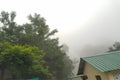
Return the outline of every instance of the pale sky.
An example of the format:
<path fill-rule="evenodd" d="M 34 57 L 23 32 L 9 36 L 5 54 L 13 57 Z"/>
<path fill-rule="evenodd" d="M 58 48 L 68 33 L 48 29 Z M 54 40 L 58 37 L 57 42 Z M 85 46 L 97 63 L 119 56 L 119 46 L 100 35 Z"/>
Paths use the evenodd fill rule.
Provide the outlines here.
<path fill-rule="evenodd" d="M 95 54 L 106 51 L 108 47 L 112 45 L 115 41 L 120 41 L 120 0 L 0 0 L 0 11 L 4 10 L 5 11 L 11 12 L 12 11 L 16 11 L 17 15 L 16 19 L 19 24 L 21 24 L 27 21 L 27 15 L 35 13 L 37 13 L 41 14 L 41 16 L 45 18 L 48 25 L 49 25 L 50 29 L 56 29 L 59 31 L 57 35 L 59 37 L 61 45 L 63 43 L 67 44 L 69 48 L 69 55 L 73 58 L 79 58 L 82 56 L 86 56 L 92 54 L 92 55 Z"/>
<path fill-rule="evenodd" d="M 77 50 L 75 50 L 76 49 L 80 50 L 78 49 L 80 48 L 76 48 L 74 49 L 74 47 L 80 47 L 77 45 L 85 45 L 82 43 L 86 43 L 88 46 L 89 42 L 90 42 L 88 37 L 90 37 L 89 35 L 91 35 L 95 33 L 92 33 L 88 34 L 90 28 L 93 29 L 91 26 L 99 23 L 96 22 L 102 22 L 100 21 L 96 21 L 96 18 L 107 14 L 106 9 L 109 13 L 109 11 L 112 7 L 111 6 L 116 4 L 117 2 L 119 5 L 120 1 L 118 0 L 0 0 L 0 11 L 4 10 L 9 12 L 14 11 L 18 12 L 17 13 L 17 15 L 16 19 L 19 24 L 21 24 L 27 21 L 27 16 L 30 14 L 38 13 L 42 15 L 41 16 L 45 18 L 48 25 L 49 25 L 50 29 L 58 29 L 59 33 L 56 35 L 59 36 L 61 44 L 63 43 L 67 44 L 70 49 L 70 55 L 72 55 L 71 51 L 75 53 L 73 54 L 78 54 Z M 93 38 L 93 42 L 94 40 L 96 38 Z M 85 37 L 87 35 L 89 36 Z M 96 26 L 95 28 L 97 28 Z"/>
<path fill-rule="evenodd" d="M 16 11 L 17 13 L 17 21 L 20 23 L 22 23 L 26 21 L 26 17 L 28 14 L 32 14 L 36 12 L 37 13 L 41 14 L 41 16 L 42 16 L 47 20 L 47 24 L 52 28 L 57 28 L 59 30 L 65 30 L 69 28 L 70 29 L 66 31 L 71 31 L 82 28 L 81 25 L 83 25 L 87 22 L 91 20 L 91 18 L 95 16 L 96 14 L 100 14 L 98 13 L 105 8 L 107 8 L 110 3 L 110 0 L 0 0 L 0 10 L 11 11 Z"/>

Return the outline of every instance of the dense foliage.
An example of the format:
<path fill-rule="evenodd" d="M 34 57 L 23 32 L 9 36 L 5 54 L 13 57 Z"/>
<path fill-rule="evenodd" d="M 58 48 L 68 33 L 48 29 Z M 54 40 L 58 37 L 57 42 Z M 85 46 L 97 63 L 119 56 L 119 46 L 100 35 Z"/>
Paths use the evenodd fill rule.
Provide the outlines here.
<path fill-rule="evenodd" d="M 50 31 L 49 27 L 46 23 L 45 19 L 38 14 L 30 15 L 28 16 L 29 22 L 30 23 L 24 23 L 26 24 L 19 25 L 14 21 L 16 16 L 16 13 L 14 12 L 9 13 L 4 11 L 1 12 L 0 20 L 1 24 L 0 35 L 0 42 L 10 42 L 13 46 L 11 47 L 16 47 L 21 48 L 21 50 L 24 50 L 25 47 L 22 47 L 22 48 L 15 45 L 21 45 L 23 46 L 27 45 L 34 46 L 38 47 L 38 48 L 46 53 L 43 58 L 38 58 L 34 60 L 40 60 L 36 63 L 39 64 L 39 62 L 44 61 L 44 65 L 43 65 L 40 67 L 39 65 L 33 66 L 34 69 L 29 70 L 26 72 L 25 73 L 26 76 L 23 77 L 26 77 L 28 75 L 30 71 L 34 73 L 30 75 L 33 76 L 38 76 L 42 78 L 47 78 L 52 74 L 51 78 L 54 79 L 61 80 L 71 75 L 72 73 L 73 67 L 72 62 L 69 57 L 68 57 L 63 49 L 62 50 L 63 46 L 64 45 L 60 45 L 58 39 L 59 38 L 52 38 L 57 31 L 56 29 L 51 31 Z M 8 49 L 8 53 L 11 52 L 15 53 L 20 54 L 24 54 L 23 52 L 22 51 L 18 51 L 18 53 L 16 49 L 16 53 L 12 48 L 13 51 L 9 51 Z M 19 68 L 19 66 L 14 68 L 14 66 L 12 65 L 14 69 L 16 69 L 17 70 L 20 75 L 24 74 L 24 70 L 23 72 L 19 72 L 20 71 L 16 68 Z M 48 75 L 47 76 L 45 77 L 41 74 L 38 73 L 44 72 L 44 75 Z M 30 52 L 26 53 L 25 54 L 32 54 L 33 57 L 33 53 Z M 26 68 L 22 67 L 21 69 L 27 70 Z M 35 70 L 33 70 L 37 68 L 38 70 L 36 73 Z M 36 55 L 40 56 L 42 55 L 38 54 Z M 31 66 L 32 68 L 32 65 L 28 65 Z M 23 64 L 22 64 L 23 66 L 25 65 Z M 13 58 L 12 56 L 10 57 Z M 13 54 L 9 54 L 11 55 Z M 16 62 L 17 64 L 17 61 Z"/>
<path fill-rule="evenodd" d="M 44 52 L 37 47 L 33 46 L 27 46 L 13 45 L 9 44 L 11 43 L 3 42 L 5 43 L 0 43 L 0 66 L 1 74 L 0 78 L 1 78 L 0 80 L 3 80 L 3 77 L 5 73 L 5 70 L 9 70 L 10 71 L 13 78 L 25 78 L 34 77 L 36 76 L 44 78 L 45 77 L 49 77 L 51 76 L 50 72 L 49 72 L 47 67 L 44 66 L 44 62 L 43 58 L 45 54 Z M 40 75 L 39 76 L 37 75 L 36 74 L 36 73 Z"/>

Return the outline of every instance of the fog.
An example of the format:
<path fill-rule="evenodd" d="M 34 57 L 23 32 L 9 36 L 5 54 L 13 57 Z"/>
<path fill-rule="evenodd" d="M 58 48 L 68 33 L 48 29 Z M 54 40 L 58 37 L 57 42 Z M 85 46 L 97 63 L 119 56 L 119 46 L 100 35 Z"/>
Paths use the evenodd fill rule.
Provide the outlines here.
<path fill-rule="evenodd" d="M 24 18 L 28 15 L 28 14 L 36 12 L 36 13 L 40 13 L 47 21 L 46 21 L 50 28 L 51 29 L 58 29 L 59 33 L 58 32 L 57 37 L 59 37 L 60 44 L 66 44 L 69 48 L 69 50 L 68 55 L 69 55 L 71 59 L 75 59 L 79 61 L 80 57 L 84 57 L 93 55 L 102 54 L 107 51 L 109 50 L 107 49 L 115 43 L 113 42 L 120 41 L 120 0 L 35 0 L 37 1 L 31 0 L 23 0 L 19 1 L 15 0 L 11 1 L 5 0 L 1 0 L 0 6 L 0 10 L 11 11 L 16 11 L 18 16 L 16 20 L 17 22 L 22 23 L 26 22 L 28 20 Z M 75 72 L 75 74 L 78 68 L 78 64 L 76 64 Z M 28 3 L 29 1 L 29 5 Z M 27 3 L 27 7 L 26 5 Z"/>
<path fill-rule="evenodd" d="M 82 57 L 89 56 L 93 55 L 102 54 L 107 51 L 109 50 L 107 49 L 115 43 L 113 42 L 120 41 L 120 1 L 116 0 L 111 0 L 111 1 L 108 6 L 103 8 L 102 10 L 97 13 L 87 21 L 84 25 L 80 26 L 80 28 L 74 31 L 67 34 L 65 34 L 62 36 L 60 36 L 60 41 L 66 43 L 69 47 L 69 54 L 72 59 L 75 58 L 79 61 L 79 58 Z M 77 66 L 76 69 L 77 71 Z"/>
<path fill-rule="evenodd" d="M 46 19 L 46 23 L 49 25 L 50 29 L 58 29 L 59 33 L 56 35 L 59 37 L 61 45 L 62 44 L 67 44 L 69 48 L 69 52 L 68 54 L 71 58 L 75 58 L 79 59 L 81 57 L 88 56 L 96 54 L 107 51 L 108 47 L 112 45 L 114 42 L 119 41 L 120 41 L 119 34 L 120 25 L 119 20 L 120 22 L 120 15 L 119 17 L 120 11 L 120 1 L 118 0 L 57 0 L 59 1 L 54 0 L 48 1 L 50 0 L 35 0 L 37 1 L 31 0 L 26 0 L 16 1 L 17 0 L 11 1 L 5 0 L 1 0 L 0 11 L 3 10 L 10 12 L 12 11 L 16 11 L 17 15 L 16 20 L 18 23 L 22 24 L 27 21 L 26 15 L 27 16 L 35 12 L 41 14 L 41 16 L 45 18 Z M 29 1 L 29 3 L 26 7 L 26 5 L 28 2 Z M 6 6 L 3 5 L 8 5 Z"/>
<path fill-rule="evenodd" d="M 86 22 L 82 27 L 84 28 L 80 29 L 79 29 L 73 32 L 71 32 L 60 37 L 61 41 L 66 43 L 69 46 L 70 50 L 69 48 L 71 55 L 73 55 L 74 57 L 75 54 L 80 56 L 87 56 L 86 54 L 88 53 L 89 54 L 93 52 L 94 53 L 98 53 L 102 51 L 102 52 L 107 51 L 108 47 L 112 46 L 113 43 L 117 41 L 120 41 L 120 34 L 119 36 L 120 30 L 119 32 L 120 28 L 120 6 L 117 1 L 116 3 L 114 2 L 115 3 L 111 3 L 108 7 L 104 9 L 93 17 L 92 16 L 91 21 Z"/>

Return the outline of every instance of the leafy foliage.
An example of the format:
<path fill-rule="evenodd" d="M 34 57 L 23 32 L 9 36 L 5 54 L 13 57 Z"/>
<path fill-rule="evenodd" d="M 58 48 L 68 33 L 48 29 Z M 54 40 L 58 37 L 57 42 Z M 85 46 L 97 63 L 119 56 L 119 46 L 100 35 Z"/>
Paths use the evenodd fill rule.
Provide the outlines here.
<path fill-rule="evenodd" d="M 8 43 L 0 43 L 0 50 L 1 48 L 0 57 L 0 68 L 2 72 L 2 70 L 6 70 L 6 69 L 10 71 L 14 79 L 15 78 L 25 78 L 38 76 L 36 75 L 37 74 L 35 73 L 40 74 L 43 76 L 39 76 L 38 77 L 42 78 L 51 76 L 51 75 L 48 70 L 48 68 L 44 66 L 44 62 L 43 58 L 45 54 L 44 52 L 37 47 L 31 46 L 25 46 L 15 45 L 11 45 Z M 1 76 L 2 76 L 5 74 L 3 73 Z M 3 80 L 2 78 L 1 80 Z"/>
<path fill-rule="evenodd" d="M 62 50 L 63 45 L 59 45 L 59 43 L 58 38 L 53 38 L 54 34 L 58 31 L 56 29 L 51 31 L 50 31 L 49 27 L 46 23 L 46 20 L 38 14 L 36 13 L 33 15 L 29 15 L 28 18 L 30 22 L 22 25 L 18 25 L 14 20 L 16 16 L 16 13 L 14 12 L 9 13 L 4 11 L 0 13 L 2 14 L 1 15 L 0 20 L 3 26 L 1 27 L 0 34 L 0 41 L 3 42 L 7 42 L 5 41 L 12 43 L 12 45 L 28 45 L 35 46 L 42 50 L 46 53 L 42 59 L 38 57 L 37 60 L 39 60 L 39 61 L 37 61 L 35 66 L 31 68 L 35 71 L 35 73 L 30 75 L 32 76 L 36 75 L 42 77 L 43 77 L 43 74 L 40 74 L 41 70 L 43 72 L 44 70 L 44 74 L 48 73 L 50 75 L 52 74 L 54 78 L 59 80 L 62 79 L 63 79 L 69 75 L 71 75 L 73 67 L 72 62 L 68 56 L 67 56 L 65 51 Z M 44 61 L 44 67 L 47 67 L 47 69 L 42 68 L 40 66 L 36 65 L 40 63 L 39 62 Z M 38 69 L 37 72 L 33 69 Z M 23 53 L 23 54 L 25 53 L 21 52 L 19 53 Z M 31 55 L 33 56 L 32 52 Z M 23 61 L 19 62 L 22 63 L 22 62 Z M 32 70 L 29 71 L 32 72 Z M 67 71 L 67 72 L 64 71 L 68 70 Z M 26 52 L 25 54 L 27 54 Z"/>

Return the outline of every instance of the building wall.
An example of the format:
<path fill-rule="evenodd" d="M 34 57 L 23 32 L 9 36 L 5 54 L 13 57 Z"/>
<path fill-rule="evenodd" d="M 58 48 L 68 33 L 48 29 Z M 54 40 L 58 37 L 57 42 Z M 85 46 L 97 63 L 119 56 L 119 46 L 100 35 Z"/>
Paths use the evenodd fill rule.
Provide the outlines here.
<path fill-rule="evenodd" d="M 99 75 L 100 76 L 102 80 L 111 80 L 112 78 L 111 79 L 112 74 L 108 72 L 106 73 L 101 72 L 99 71 L 95 68 L 90 65 L 91 64 L 86 63 L 85 66 L 84 71 L 84 75 L 87 75 L 88 79 L 89 80 L 96 80 L 96 77 L 94 76 Z"/>
<path fill-rule="evenodd" d="M 114 78 L 112 72 L 108 72 L 108 76 L 109 80 L 114 80 Z"/>

